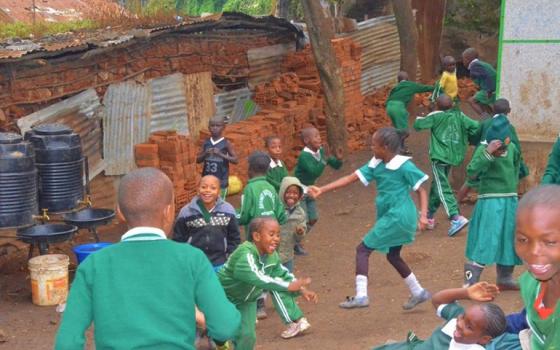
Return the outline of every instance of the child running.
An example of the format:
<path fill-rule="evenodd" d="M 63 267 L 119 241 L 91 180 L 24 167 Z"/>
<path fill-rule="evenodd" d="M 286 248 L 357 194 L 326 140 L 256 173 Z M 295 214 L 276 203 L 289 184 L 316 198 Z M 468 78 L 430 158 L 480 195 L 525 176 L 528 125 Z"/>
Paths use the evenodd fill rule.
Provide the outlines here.
<path fill-rule="evenodd" d="M 280 188 L 279 196 L 283 201 L 285 207 L 287 220 L 285 224 L 281 225 L 281 238 L 278 250 L 282 264 L 291 272 L 293 271 L 294 259 L 294 245 L 302 240 L 306 232 L 306 217 L 305 212 L 301 206 L 300 202 L 303 196 L 304 188 L 300 181 L 295 177 L 286 176 L 282 181 Z"/>
<path fill-rule="evenodd" d="M 211 137 L 203 143 L 201 152 L 197 156 L 197 163 L 204 163 L 203 166 L 202 176 L 213 175 L 220 179 L 221 186 L 221 196 L 224 200 L 227 195 L 229 176 L 229 163 L 238 164 L 238 159 L 231 143 L 223 137 L 223 132 L 225 128 L 225 121 L 223 118 L 215 117 L 209 121 L 209 129 Z"/>
<path fill-rule="evenodd" d="M 267 181 L 275 188 L 277 192 L 280 190 L 280 185 L 283 178 L 289 175 L 287 169 L 285 165 L 280 158 L 282 155 L 282 143 L 280 137 L 276 136 L 270 136 L 265 139 L 265 146 L 269 155 L 271 159 L 269 169 L 266 175 Z"/>
<path fill-rule="evenodd" d="M 367 186 L 371 181 L 375 180 L 377 184 L 377 195 L 376 200 L 377 216 L 375 225 L 366 235 L 356 249 L 356 295 L 341 303 L 340 307 L 349 309 L 368 306 L 369 302 L 367 289 L 368 281 L 368 263 L 370 254 L 375 250 L 387 254 L 387 259 L 404 280 L 412 295 L 403 307 L 406 311 L 431 298 L 430 293 L 421 286 L 414 274 L 400 255 L 402 246 L 413 242 L 417 227 L 417 210 L 409 192 L 416 191 L 420 202 L 420 218 L 418 223 L 421 230 L 427 225 L 427 193 L 421 186 L 429 177 L 416 167 L 409 157 L 398 155 L 400 150 L 405 131 L 388 128 L 382 128 L 375 132 L 372 138 L 372 149 L 374 157 L 366 164 L 353 173 L 321 187 L 311 186 L 308 191 L 315 197 L 338 188 L 346 186 L 358 180 Z"/>
<path fill-rule="evenodd" d="M 447 322 L 436 329 L 427 340 L 423 341 L 410 332 L 405 342 L 390 344 L 374 348 L 374 350 L 442 350 L 446 349 L 481 350 L 494 339 L 506 342 L 517 345 L 513 348 L 520 349 L 517 336 L 512 334 L 507 335 L 507 340 L 502 337 L 506 329 L 506 318 L 501 308 L 494 303 L 479 303 L 472 305 L 465 309 L 455 301 L 463 299 L 481 302 L 487 302 L 493 300 L 499 292 L 497 286 L 482 281 L 467 288 L 446 289 L 435 294 L 432 298 L 432 303 L 437 311 L 437 315 Z"/>
<path fill-rule="evenodd" d="M 438 97 L 442 94 L 446 94 L 452 99 L 454 106 L 458 106 L 458 85 L 456 73 L 456 62 L 454 57 L 450 56 L 445 56 L 442 61 L 442 65 L 443 71 L 439 80 L 436 81 L 432 95 L 430 99 L 431 104 L 435 105 Z"/>
<path fill-rule="evenodd" d="M 557 349 L 560 344 L 560 186 L 554 185 L 545 185 L 532 190 L 525 194 L 519 203 L 516 223 L 515 246 L 516 252 L 526 265 L 528 270 L 520 277 L 521 295 L 526 311 L 526 318 L 532 333 L 531 338 L 531 350 Z"/>
<path fill-rule="evenodd" d="M 478 147 L 473 156 L 467 168 L 467 177 L 479 179 L 478 190 L 478 198 L 473 212 L 468 234 L 466 250 L 467 261 L 464 267 L 465 276 L 464 281 L 465 286 L 471 285 L 478 282 L 485 265 L 496 264 L 497 276 L 497 284 L 500 290 L 515 290 L 519 288 L 512 276 L 515 265 L 520 265 L 521 261 L 514 252 L 515 217 L 518 201 L 518 193 L 520 154 L 517 148 L 510 140 L 510 125 L 505 117 L 496 117 L 486 135 L 487 147 Z"/>
<path fill-rule="evenodd" d="M 281 317 L 288 328 L 280 335 L 284 339 L 291 338 L 308 330 L 310 326 L 295 300 L 299 294 L 309 301 L 317 302 L 318 298 L 315 292 L 309 290 L 304 287 L 311 282 L 310 278 L 297 279 L 285 268 L 281 264 L 276 250 L 280 241 L 280 228 L 277 221 L 270 217 L 263 217 L 252 220 L 249 226 L 252 237 L 252 242 L 243 242 L 229 258 L 224 267 L 218 272 L 218 276 L 228 298 L 237 308 L 241 314 L 241 325 L 238 333 L 234 341 L 234 350 L 253 350 L 256 342 L 255 326 L 256 320 L 256 300 L 264 290 L 271 291 L 276 309 L 281 311 Z"/>
<path fill-rule="evenodd" d="M 556 141 L 548 158 L 548 162 L 545 170 L 543 176 L 541 183 L 544 184 L 555 184 L 560 185 L 560 134 Z"/>
<path fill-rule="evenodd" d="M 469 220 L 460 215 L 458 204 L 448 179 L 451 168 L 459 166 L 464 160 L 468 144 L 468 138 L 477 133 L 479 128 L 479 123 L 469 118 L 459 110 L 451 109 L 453 102 L 448 95 L 443 94 L 438 97 L 437 102 L 438 111 L 430 113 L 424 117 L 417 117 L 413 127 L 417 130 L 431 130 L 431 135 L 429 152 L 432 165 L 433 177 L 429 198 L 428 215 L 428 229 L 434 229 L 435 221 L 434 214 L 442 203 L 450 222 L 448 233 L 450 237 L 455 235 L 468 224 Z"/>
<path fill-rule="evenodd" d="M 496 100 L 495 90 L 496 88 L 496 70 L 488 63 L 480 60 L 477 50 L 473 48 L 467 48 L 462 54 L 463 65 L 468 69 L 471 78 L 480 89 L 475 95 L 468 100 L 474 111 L 480 115 L 486 112 L 490 112 L 493 104 Z"/>
<path fill-rule="evenodd" d="M 193 198 L 191 202 L 181 209 L 174 226 L 173 235 L 173 240 L 188 243 L 202 250 L 211 262 L 215 271 L 222 267 L 229 254 L 233 252 L 240 242 L 240 233 L 235 210 L 231 205 L 220 198 L 220 180 L 212 175 L 207 175 L 201 178 L 198 190 L 198 195 Z"/>

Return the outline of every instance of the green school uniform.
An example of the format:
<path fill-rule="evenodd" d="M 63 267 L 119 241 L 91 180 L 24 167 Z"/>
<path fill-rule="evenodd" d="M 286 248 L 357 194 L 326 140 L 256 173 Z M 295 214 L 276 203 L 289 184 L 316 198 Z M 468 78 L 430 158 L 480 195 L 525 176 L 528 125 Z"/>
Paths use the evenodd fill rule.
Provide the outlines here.
<path fill-rule="evenodd" d="M 432 165 L 433 177 L 429 195 L 429 204 L 428 209 L 431 217 L 442 203 L 449 219 L 459 214 L 459 208 L 452 188 L 449 182 L 448 177 L 451 167 L 460 165 L 463 161 L 467 150 L 469 138 L 478 133 L 480 126 L 478 122 L 469 118 L 463 112 L 456 110 L 450 110 L 446 111 L 436 111 L 429 114 L 424 117 L 417 117 L 414 126 L 415 130 L 422 130 L 431 129 L 431 135 L 429 152 Z"/>
<path fill-rule="evenodd" d="M 256 342 L 255 326 L 256 318 L 256 300 L 265 290 L 271 292 L 274 305 L 285 324 L 298 320 L 304 315 L 294 299 L 299 295 L 287 290 L 290 283 L 295 278 L 287 269 L 282 266 L 277 251 L 269 255 L 260 256 L 257 247 L 251 242 L 244 242 L 232 254 L 222 269 L 218 270 L 218 277 L 229 300 L 236 305 L 241 314 L 241 326 L 238 333 L 234 339 L 235 350 L 253 350 Z"/>
<path fill-rule="evenodd" d="M 480 89 L 474 96 L 475 101 L 484 105 L 491 106 L 496 100 L 496 96 L 495 92 L 496 86 L 496 79 L 497 73 L 493 66 L 486 62 L 484 62 L 478 59 L 474 59 L 469 65 L 470 77 Z"/>
<path fill-rule="evenodd" d="M 560 185 L 560 136 L 555 143 L 550 154 L 548 158 L 548 163 L 543 176 L 541 183 L 544 184 L 556 184 Z"/>
<path fill-rule="evenodd" d="M 283 178 L 289 175 L 287 169 L 285 165 L 281 160 L 275 161 L 271 159 L 270 167 L 266 175 L 266 179 L 276 190 L 278 192 Z"/>
<path fill-rule="evenodd" d="M 413 242 L 417 226 L 417 209 L 410 195 L 410 191 L 416 191 L 429 177 L 416 167 L 409 157 L 398 155 L 386 164 L 379 159 L 373 158 L 355 172 L 362 183 L 367 186 L 372 181 L 376 181 L 377 192 L 376 201 L 377 214 L 376 223 L 363 239 L 363 243 L 369 248 L 385 253 L 392 247 L 401 246 Z"/>
<path fill-rule="evenodd" d="M 286 217 L 283 204 L 273 186 L 267 181 L 265 176 L 259 176 L 250 179 L 244 189 L 241 200 L 241 208 L 239 212 L 239 225 L 245 225 L 245 231 L 248 241 L 252 239 L 248 231 L 248 224 L 255 218 L 265 216 L 275 217 L 280 225 L 286 222 Z"/>
<path fill-rule="evenodd" d="M 535 300 L 539 294 L 541 282 L 535 279 L 529 272 L 525 272 L 519 279 L 522 299 L 527 313 L 527 321 L 532 331 L 531 342 L 531 350 L 556 350 L 560 349 L 560 300 L 556 305 L 554 309 L 554 313 L 546 319 L 541 319 L 534 307 Z"/>
<path fill-rule="evenodd" d="M 167 240 L 162 230 L 149 227 L 138 227 L 128 231 L 122 238 L 121 242 L 100 250 L 83 261 L 79 266 L 71 288 L 67 304 L 56 339 L 55 349 L 84 349 L 86 329 L 93 323 L 96 349 L 195 349 L 195 305 L 205 314 L 209 337 L 219 340 L 228 340 L 236 334 L 240 321 L 240 314 L 228 300 L 206 256 L 199 250 L 191 246 Z"/>
<path fill-rule="evenodd" d="M 515 217 L 518 200 L 517 190 L 520 155 L 515 145 L 510 143 L 505 154 L 499 157 L 495 157 L 488 153 L 485 147 L 481 146 L 477 148 L 467 168 L 467 177 L 479 179 L 478 190 L 478 199 L 474 209 L 469 227 L 466 250 L 466 258 L 481 264 L 496 264 L 508 266 L 520 265 L 521 261 L 515 253 L 514 245 Z"/>
<path fill-rule="evenodd" d="M 407 107 L 415 94 L 432 91 L 434 88 L 433 86 L 425 85 L 410 81 L 402 80 L 391 90 L 386 102 L 386 111 L 396 129 L 408 129 L 408 120 L 409 114 L 407 110 Z"/>

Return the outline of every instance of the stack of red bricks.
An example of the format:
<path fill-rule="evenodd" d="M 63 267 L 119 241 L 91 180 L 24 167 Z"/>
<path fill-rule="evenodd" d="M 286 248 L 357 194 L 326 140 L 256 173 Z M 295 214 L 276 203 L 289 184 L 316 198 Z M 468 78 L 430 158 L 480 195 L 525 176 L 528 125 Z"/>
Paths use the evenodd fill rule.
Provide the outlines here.
<path fill-rule="evenodd" d="M 149 139 L 149 143 L 138 144 L 134 146 L 135 161 L 138 167 L 155 167 L 161 169 L 170 179 L 173 182 L 175 193 L 176 210 L 179 210 L 196 195 L 196 189 L 200 177 L 200 173 L 197 169 L 196 164 L 196 146 L 192 139 L 178 134 L 174 131 L 160 131 L 152 134 Z"/>

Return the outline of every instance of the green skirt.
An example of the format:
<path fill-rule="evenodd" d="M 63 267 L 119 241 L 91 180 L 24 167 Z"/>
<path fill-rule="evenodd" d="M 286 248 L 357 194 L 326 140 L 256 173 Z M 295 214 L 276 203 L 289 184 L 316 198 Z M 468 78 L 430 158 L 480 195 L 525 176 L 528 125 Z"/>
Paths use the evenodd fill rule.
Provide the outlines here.
<path fill-rule="evenodd" d="M 518 201 L 518 197 L 498 197 L 496 198 L 479 198 L 474 209 L 469 226 L 466 250 L 466 257 L 475 262 L 482 264 L 497 264 L 509 266 L 518 265 L 522 265 L 521 261 L 515 252 L 514 244 L 515 224 L 516 213 Z"/>

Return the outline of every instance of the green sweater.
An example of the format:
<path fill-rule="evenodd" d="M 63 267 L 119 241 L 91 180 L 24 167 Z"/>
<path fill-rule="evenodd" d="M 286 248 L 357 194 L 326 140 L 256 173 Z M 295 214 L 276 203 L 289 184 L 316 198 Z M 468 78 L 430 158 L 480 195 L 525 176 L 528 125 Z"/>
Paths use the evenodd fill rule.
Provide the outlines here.
<path fill-rule="evenodd" d="M 285 223 L 286 219 L 283 205 L 274 187 L 266 180 L 265 176 L 259 176 L 250 179 L 243 192 L 241 203 L 241 208 L 239 214 L 239 225 L 248 225 L 252 219 L 263 216 L 271 216 L 276 218 L 280 224 Z"/>
<path fill-rule="evenodd" d="M 284 163 L 279 159 L 278 162 L 274 162 L 274 160 L 271 160 L 271 165 L 266 175 L 267 180 L 275 189 L 278 193 L 283 178 L 289 175 L 286 167 Z"/>
<path fill-rule="evenodd" d="M 533 333 L 531 337 L 531 350 L 555 350 L 560 349 L 560 301 L 558 301 L 554 309 L 554 313 L 545 320 L 541 319 L 534 307 L 535 300 L 539 292 L 540 288 L 541 282 L 535 279 L 529 272 L 525 272 L 519 279 L 522 299 L 527 313 L 527 321 Z"/>
<path fill-rule="evenodd" d="M 488 153 L 485 146 L 482 145 L 477 148 L 467 168 L 467 176 L 472 179 L 479 179 L 478 192 L 478 198 L 518 196 L 517 189 L 519 181 L 519 175 L 520 154 L 515 144 L 511 143 L 507 146 L 507 151 L 503 156 L 495 157 Z"/>
<path fill-rule="evenodd" d="M 468 145 L 468 140 L 472 135 L 477 134 L 480 126 L 478 122 L 471 119 L 460 111 L 454 110 L 436 111 L 429 114 L 424 117 L 417 117 L 413 127 L 417 130 L 431 129 L 430 149 L 429 151 L 431 160 L 437 160 L 453 166 L 458 166 L 463 162 Z"/>
<path fill-rule="evenodd" d="M 308 186 L 314 185 L 316 181 L 322 174 L 326 165 L 328 165 L 335 169 L 339 169 L 342 165 L 342 161 L 332 156 L 328 158 L 325 157 L 324 149 L 321 147 L 316 154 L 318 155 L 317 159 L 313 154 L 306 146 L 301 152 L 298 158 L 296 166 L 293 174 L 300 180 L 303 185 Z"/>
<path fill-rule="evenodd" d="M 556 184 L 560 185 L 560 136 L 555 143 L 551 152 L 548 159 L 548 163 L 546 168 L 544 172 L 544 175 L 542 179 L 542 184 Z"/>
<path fill-rule="evenodd" d="M 251 242 L 244 242 L 231 254 L 223 268 L 219 270 L 218 277 L 229 300 L 237 305 L 249 302 L 255 302 L 264 290 L 275 291 L 286 291 L 290 283 L 295 277 L 285 268 L 281 264 L 277 251 L 269 255 L 260 256 L 257 247 Z"/>
<path fill-rule="evenodd" d="M 234 338 L 240 323 L 240 314 L 227 299 L 207 258 L 201 251 L 191 246 L 167 240 L 163 231 L 149 227 L 139 227 L 126 232 L 121 242 L 105 248 L 91 255 L 80 264 L 71 288 L 67 304 L 56 339 L 55 349 L 67 350 L 85 349 L 85 332 L 93 322 L 95 327 L 95 344 L 97 349 L 195 349 L 195 305 L 205 314 L 209 335 L 219 341 Z"/>
<path fill-rule="evenodd" d="M 401 101 L 407 106 L 410 102 L 416 93 L 433 92 L 434 86 L 425 85 L 410 81 L 406 80 L 402 80 L 391 90 L 386 102 L 393 101 Z"/>

